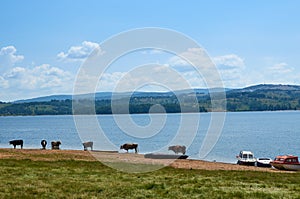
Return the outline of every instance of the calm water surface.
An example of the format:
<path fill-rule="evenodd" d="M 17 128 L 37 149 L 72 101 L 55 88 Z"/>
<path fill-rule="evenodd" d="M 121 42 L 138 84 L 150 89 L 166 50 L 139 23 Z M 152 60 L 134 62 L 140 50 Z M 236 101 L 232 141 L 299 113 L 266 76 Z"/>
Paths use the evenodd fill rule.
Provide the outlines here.
<path fill-rule="evenodd" d="M 224 126 L 221 135 L 216 144 L 209 154 L 204 159 L 212 161 L 235 162 L 235 156 L 242 150 L 249 150 L 253 151 L 256 157 L 269 157 L 273 158 L 277 155 L 282 154 L 292 154 L 300 156 L 300 111 L 284 111 L 282 112 L 243 112 L 227 113 Z M 24 139 L 24 148 L 41 148 L 40 141 L 45 138 L 48 142 L 47 148 L 51 148 L 49 144 L 52 140 L 61 140 L 61 149 L 82 149 L 82 142 L 80 136 L 84 141 L 93 140 L 96 150 L 106 150 L 104 141 L 99 139 L 96 129 L 89 121 L 87 116 L 84 128 L 86 133 L 79 135 L 74 121 L 72 116 L 18 116 L 14 117 L 0 117 L 0 148 L 11 148 L 8 142 L 13 139 Z M 157 132 L 148 138 L 137 138 L 124 132 L 115 121 L 113 115 L 102 115 L 97 117 L 100 126 L 110 142 L 115 146 L 114 150 L 118 150 L 119 146 L 126 142 L 135 142 L 139 143 L 140 153 L 154 152 L 159 149 L 170 144 L 170 141 L 175 138 L 180 125 L 182 114 L 167 114 L 165 125 L 161 128 L 157 128 L 153 125 L 153 131 Z M 197 132 L 190 132 L 192 124 L 187 124 L 183 128 L 185 133 L 178 137 L 179 142 L 185 143 L 190 140 L 193 140 L 187 151 L 187 155 L 198 160 L 200 147 L 207 132 L 211 117 L 210 113 L 196 114 L 189 114 L 190 117 L 200 117 L 199 126 Z M 140 115 L 131 115 L 132 120 L 138 125 L 145 128 L 148 131 L 152 131 L 148 126 L 152 119 L 146 114 Z M 153 117 L 161 117 L 161 115 L 150 115 Z M 119 119 L 122 120 L 123 115 L 118 115 Z"/>

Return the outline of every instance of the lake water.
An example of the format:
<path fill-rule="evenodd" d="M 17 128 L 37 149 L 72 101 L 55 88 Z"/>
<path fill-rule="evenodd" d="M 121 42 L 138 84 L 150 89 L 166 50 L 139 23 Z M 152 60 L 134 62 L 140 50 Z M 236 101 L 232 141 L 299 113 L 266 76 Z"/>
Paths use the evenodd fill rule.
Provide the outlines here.
<path fill-rule="evenodd" d="M 126 124 L 129 115 L 117 115 L 118 123 L 113 115 L 100 115 L 96 116 L 98 126 L 92 123 L 89 116 L 80 116 L 82 123 L 76 126 L 74 121 L 73 116 L 26 116 L 0 117 L 0 148 L 13 148 L 8 144 L 9 140 L 18 139 L 24 139 L 24 148 L 41 148 L 40 141 L 45 138 L 48 142 L 47 148 L 49 149 L 51 140 L 59 140 L 62 142 L 61 149 L 83 149 L 80 137 L 85 141 L 94 140 L 94 150 L 119 150 L 119 146 L 126 142 L 135 142 L 139 144 L 139 152 L 144 153 L 155 152 L 160 149 L 167 152 L 166 147 L 175 142 L 179 144 L 188 144 L 187 154 L 191 158 L 200 159 L 199 152 L 211 120 L 211 113 L 196 113 L 194 114 L 185 114 L 190 122 L 181 123 L 183 114 L 168 114 L 164 115 L 156 114 L 150 115 L 146 114 L 130 115 L 131 119 L 139 126 L 134 128 Z M 249 150 L 253 151 L 256 157 L 268 157 L 273 158 L 277 155 L 284 154 L 289 154 L 300 155 L 300 111 L 280 111 L 278 112 L 240 112 L 226 113 L 225 122 L 219 138 L 211 151 L 206 156 L 201 158 L 209 161 L 236 162 L 235 156 L 242 150 Z M 193 120 L 188 118 L 199 118 L 199 126 L 195 129 L 195 125 Z M 99 136 L 99 128 L 100 126 L 106 137 Z M 177 129 L 181 129 L 179 135 Z M 107 139 L 110 143 L 107 146 Z"/>

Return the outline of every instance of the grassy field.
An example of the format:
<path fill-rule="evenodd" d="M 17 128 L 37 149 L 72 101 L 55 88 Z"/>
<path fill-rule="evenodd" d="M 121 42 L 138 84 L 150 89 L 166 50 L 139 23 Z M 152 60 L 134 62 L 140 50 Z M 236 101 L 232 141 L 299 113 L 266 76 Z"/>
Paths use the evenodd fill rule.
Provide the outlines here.
<path fill-rule="evenodd" d="M 70 159 L 60 159 L 52 161 L 46 160 L 39 160 L 7 158 L 0 160 L 0 198 L 300 198 L 300 172 L 296 173 L 283 173 L 269 172 L 247 171 L 218 171 L 175 169 L 170 167 L 166 167 L 160 170 L 148 173 L 135 174 L 123 173 L 110 168 L 97 161 L 89 161 Z"/>

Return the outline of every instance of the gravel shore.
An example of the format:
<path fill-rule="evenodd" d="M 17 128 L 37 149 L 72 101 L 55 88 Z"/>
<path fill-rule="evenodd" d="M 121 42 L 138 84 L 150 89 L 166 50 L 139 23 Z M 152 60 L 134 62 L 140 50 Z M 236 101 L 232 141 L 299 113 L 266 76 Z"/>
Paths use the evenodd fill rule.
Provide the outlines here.
<path fill-rule="evenodd" d="M 119 162 L 141 164 L 148 164 L 155 165 L 170 166 L 175 168 L 188 169 L 215 170 L 241 170 L 272 172 L 287 172 L 269 168 L 263 168 L 251 166 L 243 166 L 235 164 L 216 162 L 210 162 L 201 160 L 185 159 L 179 159 L 175 160 L 171 159 L 157 159 L 145 158 L 143 154 L 125 153 L 112 152 L 104 151 L 92 151 L 70 150 L 52 150 L 30 149 L 0 149 L 0 159 L 7 159 L 11 158 L 16 159 L 30 159 L 36 161 L 40 160 L 45 161 L 70 160 L 94 161 L 107 162 Z"/>

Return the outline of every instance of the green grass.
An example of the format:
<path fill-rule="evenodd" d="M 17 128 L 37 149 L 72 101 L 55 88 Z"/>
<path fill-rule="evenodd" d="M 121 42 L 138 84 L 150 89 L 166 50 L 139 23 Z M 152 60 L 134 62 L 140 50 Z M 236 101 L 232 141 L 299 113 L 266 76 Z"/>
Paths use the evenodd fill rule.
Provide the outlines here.
<path fill-rule="evenodd" d="M 120 172 L 103 165 L 99 162 L 94 162 L 71 160 L 47 161 L 34 161 L 27 159 L 20 160 L 12 159 L 0 159 L 0 198 L 300 198 L 300 173 L 277 173 L 250 171 L 215 171 L 193 170 L 176 169 L 167 167 L 160 170 L 148 173 L 132 174 Z"/>

